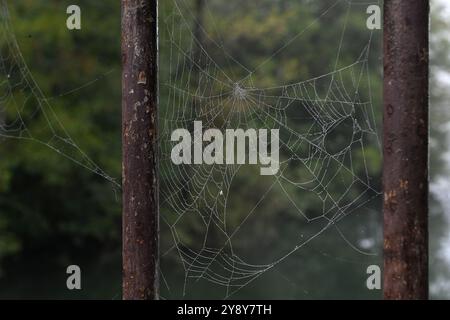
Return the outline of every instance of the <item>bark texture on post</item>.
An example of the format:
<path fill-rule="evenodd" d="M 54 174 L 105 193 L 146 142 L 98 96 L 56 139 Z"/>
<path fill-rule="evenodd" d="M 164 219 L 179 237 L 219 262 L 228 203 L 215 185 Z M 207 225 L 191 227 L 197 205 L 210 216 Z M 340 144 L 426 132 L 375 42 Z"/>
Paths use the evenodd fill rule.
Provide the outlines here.
<path fill-rule="evenodd" d="M 406 1 L 402 0 L 384 0 L 384 88 L 383 141 L 384 239 L 384 299 L 428 299 L 428 294 L 428 133 L 428 50 L 429 0 Z"/>
<path fill-rule="evenodd" d="M 123 192 L 123 299 L 158 299 L 158 244 L 159 240 L 158 229 L 158 183 L 157 104 L 158 100 L 157 87 L 157 0 L 122 0 L 122 61 L 123 65 L 122 84 L 122 114 L 123 172 L 122 176 Z"/>

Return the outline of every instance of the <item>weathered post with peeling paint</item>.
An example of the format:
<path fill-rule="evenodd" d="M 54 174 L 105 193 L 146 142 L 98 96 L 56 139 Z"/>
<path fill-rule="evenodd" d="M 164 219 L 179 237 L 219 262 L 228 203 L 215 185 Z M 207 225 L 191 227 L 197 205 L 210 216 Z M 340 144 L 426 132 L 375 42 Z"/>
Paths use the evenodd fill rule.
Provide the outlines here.
<path fill-rule="evenodd" d="M 157 0 L 122 0 L 122 57 L 123 63 L 122 86 L 122 118 L 123 168 L 122 178 L 123 192 L 123 299 L 158 299 L 158 180 L 157 103 L 158 99 L 157 86 Z"/>
<path fill-rule="evenodd" d="M 384 299 L 428 299 L 428 169 L 428 51 L 429 0 L 408 1 L 402 0 L 384 0 L 384 76 L 383 155 L 384 159 L 383 170 L 384 210 Z"/>

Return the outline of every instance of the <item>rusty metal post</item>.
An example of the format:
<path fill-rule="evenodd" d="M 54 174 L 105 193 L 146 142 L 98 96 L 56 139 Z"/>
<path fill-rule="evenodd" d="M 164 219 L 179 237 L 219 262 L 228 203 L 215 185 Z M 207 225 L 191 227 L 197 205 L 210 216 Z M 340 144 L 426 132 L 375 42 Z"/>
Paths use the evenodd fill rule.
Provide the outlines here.
<path fill-rule="evenodd" d="M 157 0 L 122 0 L 122 58 L 123 62 L 122 85 L 122 122 L 123 168 L 122 178 L 123 192 L 123 299 L 158 299 L 158 244 L 159 240 L 158 207 L 158 179 L 157 106 L 158 102 L 157 63 L 158 59 L 157 40 Z"/>
<path fill-rule="evenodd" d="M 384 91 L 383 140 L 384 238 L 384 299 L 428 299 L 428 124 L 428 60 L 429 0 L 408 1 L 404 0 L 384 0 Z"/>

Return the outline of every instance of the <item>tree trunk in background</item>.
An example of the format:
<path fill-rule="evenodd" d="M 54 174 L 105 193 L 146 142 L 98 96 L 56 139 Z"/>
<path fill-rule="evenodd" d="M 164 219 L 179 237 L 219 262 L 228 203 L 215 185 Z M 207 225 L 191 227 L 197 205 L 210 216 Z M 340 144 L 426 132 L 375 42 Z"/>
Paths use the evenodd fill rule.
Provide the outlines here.
<path fill-rule="evenodd" d="M 198 41 L 194 43 L 194 61 L 200 66 L 202 66 L 201 59 L 201 51 L 204 44 L 204 21 L 203 23 L 204 18 L 204 14 L 205 0 L 196 0 L 195 11 L 194 31 L 193 32 L 194 38 Z"/>
<path fill-rule="evenodd" d="M 383 142 L 384 240 L 384 299 L 428 299 L 428 140 L 428 46 L 429 2 L 425 0 L 408 1 L 400 0 L 384 0 L 384 87 Z"/>
<path fill-rule="evenodd" d="M 122 55 L 123 63 L 122 88 L 123 182 L 123 299 L 158 299 L 158 244 L 159 240 L 158 207 L 158 179 L 157 104 L 158 100 L 157 85 L 157 0 L 122 0 Z"/>
<path fill-rule="evenodd" d="M 193 28 L 193 44 L 192 61 L 191 61 L 193 70 L 197 71 L 193 73 L 191 83 L 194 90 L 201 89 L 201 77 L 202 71 L 204 67 L 204 63 L 202 60 L 202 51 L 204 47 L 205 49 L 204 42 L 205 33 L 204 30 L 204 18 L 205 0 L 196 0 L 195 5 L 195 18 Z M 192 110 L 194 118 L 195 117 L 202 112 L 199 110 L 200 103 L 195 96 L 192 99 Z M 189 125 L 193 127 L 193 122 Z"/>
<path fill-rule="evenodd" d="M 204 29 L 204 18 L 205 0 L 196 0 L 195 5 L 195 18 L 193 24 L 193 40 L 191 59 L 189 62 L 193 71 L 190 81 L 191 92 L 196 93 L 197 90 L 201 90 L 201 76 L 203 65 L 202 58 L 202 48 L 204 48 L 204 38 L 205 34 Z M 194 126 L 194 120 L 202 120 L 196 117 L 201 114 L 201 103 L 197 97 L 193 94 L 191 101 L 191 106 L 189 111 L 192 119 L 188 119 L 184 125 L 192 135 L 194 131 L 193 124 Z M 188 203 L 192 200 L 190 194 L 191 181 L 193 172 L 190 165 L 183 165 L 183 169 L 185 173 L 183 178 L 185 181 L 181 191 L 184 199 Z"/>

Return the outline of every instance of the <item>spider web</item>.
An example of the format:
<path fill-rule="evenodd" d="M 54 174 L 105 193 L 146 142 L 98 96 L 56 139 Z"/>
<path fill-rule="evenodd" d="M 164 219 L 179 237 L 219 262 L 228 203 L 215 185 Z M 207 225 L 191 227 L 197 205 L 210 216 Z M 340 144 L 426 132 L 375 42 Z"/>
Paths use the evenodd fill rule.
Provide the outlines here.
<path fill-rule="evenodd" d="M 221 19 L 219 1 L 205 1 L 201 21 L 193 3 L 186 0 L 172 0 L 164 3 L 160 15 L 161 59 L 170 67 L 161 71 L 161 183 L 161 215 L 163 232 L 162 278 L 168 297 L 175 295 L 172 282 L 163 275 L 176 269 L 182 274 L 182 297 L 188 297 L 201 280 L 224 289 L 223 298 L 229 298 L 269 271 L 275 268 L 330 229 L 336 230 L 345 243 L 359 254 L 371 256 L 349 240 L 339 226 L 346 217 L 379 197 L 380 192 L 373 184 L 365 153 L 367 145 L 379 145 L 376 122 L 370 84 L 369 59 L 374 32 L 366 29 L 367 37 L 354 61 L 344 64 L 339 60 L 344 49 L 350 12 L 355 9 L 364 12 L 369 3 L 354 1 L 334 1 L 317 17 L 297 34 L 284 40 L 284 44 L 253 66 L 244 65 L 226 49 L 232 35 L 220 33 L 215 23 Z M 192 132 L 193 121 L 202 121 L 204 130 L 215 127 L 224 133 L 227 128 L 280 129 L 280 170 L 275 176 L 259 177 L 257 172 L 245 165 L 174 165 L 171 161 L 171 133 L 178 128 L 187 128 Z M 278 85 L 264 85 L 267 68 L 275 59 L 339 8 L 344 9 L 337 47 L 331 70 L 306 80 L 299 79 Z M 267 254 L 254 255 L 249 251 L 262 249 L 251 238 L 256 235 L 251 226 L 256 221 L 265 219 L 272 221 L 265 207 L 270 206 L 271 194 L 276 191 L 283 197 L 296 221 L 302 226 L 290 243 L 271 256 Z M 248 171 L 256 177 L 253 185 L 260 193 L 247 200 L 239 189 L 242 179 L 248 178 Z M 245 203 L 246 210 L 237 214 L 234 202 Z M 238 1 L 228 1 L 229 6 L 237 10 L 244 5 Z M 264 11 L 268 2 L 260 2 L 254 10 Z M 264 242 L 264 235 L 255 241 Z M 301 199 L 307 199 L 309 204 L 305 205 Z"/>
<path fill-rule="evenodd" d="M 58 117 L 52 106 L 41 90 L 30 71 L 22 55 L 13 30 L 6 0 L 1 0 L 0 5 L 0 139 L 4 140 L 11 139 L 41 144 L 82 167 L 102 177 L 110 182 L 115 189 L 119 189 L 120 185 L 115 179 L 102 170 L 75 142 Z"/>

